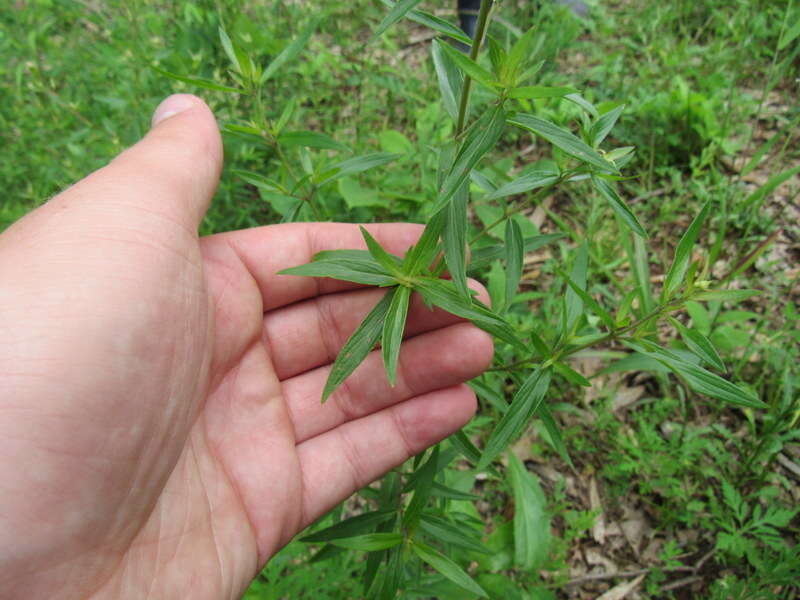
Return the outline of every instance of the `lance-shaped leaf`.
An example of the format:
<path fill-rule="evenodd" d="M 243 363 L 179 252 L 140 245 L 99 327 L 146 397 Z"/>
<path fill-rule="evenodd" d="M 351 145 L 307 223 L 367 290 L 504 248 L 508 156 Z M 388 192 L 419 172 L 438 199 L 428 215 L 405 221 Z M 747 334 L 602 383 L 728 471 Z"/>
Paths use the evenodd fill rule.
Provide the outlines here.
<path fill-rule="evenodd" d="M 318 277 L 328 277 L 367 285 L 384 286 L 389 286 L 397 283 L 392 275 L 365 251 L 337 250 L 339 251 L 324 251 L 317 254 L 312 258 L 312 262 L 279 271 L 279 274 Z"/>
<path fill-rule="evenodd" d="M 375 600 L 394 600 L 400 587 L 404 573 L 403 565 L 404 561 L 404 553 L 401 547 L 397 546 L 389 551 L 389 556 L 386 562 L 386 568 L 382 569 L 383 573 L 383 579 L 379 590 L 375 596 L 369 596 Z"/>
<path fill-rule="evenodd" d="M 308 543 L 314 543 L 327 542 L 335 539 L 351 537 L 372 531 L 378 524 L 386 522 L 396 514 L 392 511 L 384 510 L 370 512 L 355 516 L 344 520 L 320 531 L 312 533 L 301 538 L 300 541 Z"/>
<path fill-rule="evenodd" d="M 312 148 L 339 150 L 347 151 L 348 147 L 325 134 L 319 132 L 307 131 L 287 131 L 281 133 L 278 137 L 278 143 L 286 147 L 290 148 L 302 146 Z"/>
<path fill-rule="evenodd" d="M 389 382 L 391 386 L 395 386 L 399 353 L 405 327 L 411 289 L 404 286 L 398 286 L 395 293 L 384 323 L 381 341 L 383 361 Z"/>
<path fill-rule="evenodd" d="M 568 453 L 559 428 L 546 403 L 541 403 L 535 413 L 541 420 L 549 437 L 551 444 L 565 463 L 574 468 L 574 465 Z"/>
<path fill-rule="evenodd" d="M 454 562 L 446 556 L 437 550 L 419 541 L 414 540 L 411 545 L 411 549 L 421 560 L 429 565 L 435 570 L 445 577 L 466 590 L 481 597 L 488 597 L 485 591 L 464 571 Z"/>
<path fill-rule="evenodd" d="M 461 96 L 463 87 L 463 76 L 460 70 L 456 66 L 448 54 L 442 51 L 442 43 L 438 40 L 434 40 L 431 47 L 432 56 L 442 98 L 443 105 L 454 121 L 457 120 L 459 100 Z"/>
<path fill-rule="evenodd" d="M 397 288 L 393 288 L 387 292 L 350 337 L 344 345 L 333 364 L 322 393 L 322 403 L 335 391 L 366 357 L 375 345 L 380 337 L 383 329 L 383 324 Z"/>
<path fill-rule="evenodd" d="M 419 4 L 421 0 L 400 0 L 394 4 L 389 12 L 384 18 L 376 29 L 373 35 L 373 38 L 378 38 L 392 25 L 401 19 L 418 4 Z"/>
<path fill-rule="evenodd" d="M 229 93 L 245 94 L 244 90 L 223 85 L 207 79 L 194 77 L 188 77 L 180 75 L 152 66 L 153 69 L 162 75 L 175 80 L 179 81 L 205 89 Z"/>
<path fill-rule="evenodd" d="M 707 201 L 681 238 L 676 248 L 675 255 L 671 266 L 665 277 L 662 292 L 662 301 L 670 300 L 683 283 L 691 259 L 692 251 L 704 222 L 710 210 L 713 200 Z"/>
<path fill-rule="evenodd" d="M 505 237 L 506 253 L 505 257 L 506 261 L 506 279 L 505 302 L 505 309 L 509 308 L 513 302 L 522 274 L 523 269 L 524 251 L 524 245 L 522 232 L 518 223 L 512 219 L 507 219 L 506 224 Z"/>
<path fill-rule="evenodd" d="M 765 404 L 750 392 L 746 391 L 727 380 L 697 365 L 687 362 L 671 351 L 649 344 L 630 342 L 626 342 L 629 347 L 641 353 L 656 359 L 685 380 L 689 387 L 697 392 L 725 402 L 749 408 L 760 409 L 767 408 Z"/>
<path fill-rule="evenodd" d="M 362 172 L 367 170 L 390 162 L 402 156 L 401 154 L 393 153 L 377 152 L 351 158 L 334 164 L 325 169 L 320 175 L 316 183 L 320 186 L 351 174 Z"/>
<path fill-rule="evenodd" d="M 578 320 L 583 313 L 583 302 L 580 296 L 570 287 L 566 291 L 562 327 L 562 334 L 565 339 L 572 335 Z M 582 289 L 586 288 L 587 279 L 588 257 L 588 248 L 585 242 L 579 248 L 573 264 L 570 278 L 576 286 Z"/>
<path fill-rule="evenodd" d="M 441 212 L 432 217 L 427 224 L 420 238 L 414 246 L 407 252 L 403 262 L 402 271 L 411 277 L 423 272 L 429 267 L 436 254 L 440 235 L 443 229 L 445 221 L 445 214 Z"/>
<path fill-rule="evenodd" d="M 469 297 L 466 274 L 467 220 L 467 206 L 469 198 L 469 187 L 466 181 L 456 193 L 444 212 L 446 219 L 442 235 L 442 240 L 445 260 L 451 277 L 457 288 L 465 297 Z"/>
<path fill-rule="evenodd" d="M 492 552 L 477 539 L 466 534 L 464 526 L 453 522 L 443 517 L 431 514 L 423 514 L 419 525 L 421 530 L 435 539 L 443 543 L 452 545 L 466 550 L 483 554 L 489 554 Z"/>
<path fill-rule="evenodd" d="M 603 114 L 592 126 L 589 135 L 593 147 L 597 148 L 600 144 L 607 136 L 616 123 L 626 106 L 623 104 Z"/>
<path fill-rule="evenodd" d="M 576 89 L 568 87 L 561 87 L 539 86 L 526 86 L 515 88 L 509 91 L 508 96 L 515 99 L 537 99 L 558 97 L 562 97 L 568 94 L 577 93 Z"/>
<path fill-rule="evenodd" d="M 485 196 L 484 200 L 491 200 L 523 193 L 535 189 L 552 185 L 558 182 L 560 174 L 556 171 L 532 171 L 521 176 L 501 186 Z"/>
<path fill-rule="evenodd" d="M 564 278 L 570 288 L 583 302 L 595 314 L 599 317 L 610 330 L 615 329 L 616 325 L 614 320 L 608 312 L 600 306 L 598 302 L 584 289 L 581 287 L 565 273 L 557 268 L 557 273 Z"/>
<path fill-rule="evenodd" d="M 403 525 L 406 529 L 413 530 L 418 524 L 422 515 L 423 510 L 431 493 L 438 466 L 439 454 L 439 445 L 435 445 L 427 461 L 414 472 L 414 493 L 403 515 Z"/>
<path fill-rule="evenodd" d="M 427 278 L 421 278 L 415 281 L 414 289 L 420 293 L 426 301 L 462 318 L 469 320 L 478 327 L 524 351 L 528 350 L 517 337 L 516 334 L 509 324 L 490 310 L 470 298 L 466 298 L 458 292 L 452 281 Z"/>
<path fill-rule="evenodd" d="M 750 289 L 731 289 L 727 290 L 720 289 L 716 290 L 707 290 L 698 292 L 693 294 L 693 299 L 705 301 L 728 301 L 736 303 L 751 297 L 762 293 L 762 290 Z"/>
<path fill-rule="evenodd" d="M 616 166 L 606 160 L 596 151 L 569 131 L 563 129 L 548 121 L 532 115 L 519 113 L 510 118 L 509 122 L 542 137 L 567 154 L 589 164 L 597 167 L 604 171 L 618 173 Z"/>
<path fill-rule="evenodd" d="M 596 190 L 607 200 L 611 207 L 625 225 L 639 236 L 644 238 L 648 237 L 646 232 L 634 214 L 622 199 L 617 193 L 612 184 L 602 178 L 597 176 L 592 176 L 592 182 Z"/>
<path fill-rule="evenodd" d="M 331 540 L 331 544 L 350 549 L 371 552 L 387 549 L 401 544 L 404 538 L 401 533 L 375 533 L 367 534 L 345 538 L 338 538 Z"/>
<path fill-rule="evenodd" d="M 278 182 L 274 180 L 254 172 L 238 169 L 234 169 L 232 172 L 240 177 L 250 184 L 266 191 L 286 195 L 290 195 L 288 189 Z"/>
<path fill-rule="evenodd" d="M 370 256 L 387 272 L 397 275 L 401 274 L 400 266 L 401 262 L 399 258 L 388 253 L 377 241 L 363 226 L 358 226 L 366 243 Z"/>
<path fill-rule="evenodd" d="M 448 44 L 442 44 L 441 48 L 462 71 L 468 76 L 497 94 L 497 82 L 492 74 L 467 56 L 454 48 Z"/>
<path fill-rule="evenodd" d="M 295 58 L 303 48 L 324 16 L 319 14 L 303 29 L 296 39 L 286 46 L 269 64 L 260 77 L 260 82 L 262 85 L 272 77 L 285 64 Z"/>
<path fill-rule="evenodd" d="M 478 119 L 470 128 L 443 183 L 438 197 L 431 210 L 434 215 L 445 207 L 448 202 L 459 188 L 468 180 L 470 172 L 477 164 L 483 156 L 493 149 L 502 134 L 505 123 L 505 112 L 499 105 L 494 110 Z"/>
<path fill-rule="evenodd" d="M 473 251 L 468 269 L 472 273 L 483 269 L 489 266 L 493 261 L 503 258 L 505 251 L 505 244 L 495 244 L 477 249 Z M 562 234 L 544 234 L 542 235 L 525 238 L 524 247 L 525 253 L 531 253 L 548 244 L 565 236 Z"/>
<path fill-rule="evenodd" d="M 508 445 L 511 441 L 517 437 L 528 423 L 539 406 L 543 401 L 551 380 L 551 373 L 549 369 L 536 368 L 528 377 L 518 389 L 509 407 L 490 435 L 481 459 L 476 468 L 479 471 L 485 469 Z"/>
<path fill-rule="evenodd" d="M 749 195 L 742 205 L 745 209 L 755 204 L 760 204 L 762 200 L 775 190 L 779 186 L 791 178 L 800 173 L 800 164 L 780 173 L 773 175 L 759 188 L 756 191 Z"/>
<path fill-rule="evenodd" d="M 414 9 L 405 15 L 410 20 L 430 28 L 444 35 L 467 45 L 472 43 L 471 38 L 464 33 L 461 29 L 452 23 L 423 10 Z M 382 0 L 382 3 L 388 7 L 395 6 L 391 0 Z"/>
<path fill-rule="evenodd" d="M 527 571 L 537 568 L 546 560 L 551 540 L 550 527 L 550 517 L 546 510 L 547 502 L 538 480 L 534 474 L 529 472 L 513 452 L 509 452 L 509 477 L 514 499 L 515 512 L 513 521 L 515 556 L 515 563 Z"/>
<path fill-rule="evenodd" d="M 696 329 L 690 329 L 675 319 L 670 317 L 670 321 L 680 333 L 682 339 L 689 349 L 706 363 L 721 371 L 725 371 L 725 366 L 721 358 L 711 342 L 702 333 Z"/>

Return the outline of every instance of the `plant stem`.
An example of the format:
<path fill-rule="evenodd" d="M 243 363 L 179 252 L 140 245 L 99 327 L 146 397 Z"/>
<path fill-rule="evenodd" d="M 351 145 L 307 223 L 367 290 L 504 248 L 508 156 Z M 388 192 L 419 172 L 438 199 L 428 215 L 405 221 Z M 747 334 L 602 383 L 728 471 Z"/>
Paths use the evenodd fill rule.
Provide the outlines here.
<path fill-rule="evenodd" d="M 489 16 L 494 0 L 482 0 L 478 17 L 478 21 L 475 34 L 469 56 L 474 61 L 476 60 L 488 26 Z M 463 131 L 468 110 L 469 98 L 471 86 L 471 78 L 465 74 L 464 82 L 461 95 L 455 135 L 458 137 Z"/>

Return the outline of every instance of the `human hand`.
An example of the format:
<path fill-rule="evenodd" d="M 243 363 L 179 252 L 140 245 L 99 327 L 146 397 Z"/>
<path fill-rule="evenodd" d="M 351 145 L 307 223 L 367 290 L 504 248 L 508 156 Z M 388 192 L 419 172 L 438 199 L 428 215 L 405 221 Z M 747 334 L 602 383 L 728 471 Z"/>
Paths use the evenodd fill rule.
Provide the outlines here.
<path fill-rule="evenodd" d="M 197 238 L 197 228 L 217 185 L 223 153 L 211 111 L 196 97 L 174 95 L 158 108 L 157 123 L 143 141 L 13 225 L 0 238 L 0 595 L 4 598 L 66 598 L 107 597 L 206 598 L 239 597 L 264 563 L 298 532 L 362 486 L 463 426 L 475 409 L 474 395 L 462 382 L 479 374 L 492 359 L 490 336 L 446 313 L 412 301 L 396 386 L 388 386 L 379 355 L 373 353 L 324 406 L 318 401 L 331 363 L 346 338 L 384 292 L 335 281 L 276 275 L 278 270 L 304 263 L 318 250 L 363 247 L 358 227 L 345 224 L 287 224 Z M 422 231 L 417 225 L 371 225 L 370 231 L 388 250 L 401 254 Z"/>

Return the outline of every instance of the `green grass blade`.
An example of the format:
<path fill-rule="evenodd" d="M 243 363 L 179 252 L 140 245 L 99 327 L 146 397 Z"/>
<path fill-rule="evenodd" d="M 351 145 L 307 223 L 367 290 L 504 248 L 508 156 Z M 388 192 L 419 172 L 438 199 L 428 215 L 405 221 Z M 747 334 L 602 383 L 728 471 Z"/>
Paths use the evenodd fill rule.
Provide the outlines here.
<path fill-rule="evenodd" d="M 395 386 L 399 353 L 405 327 L 411 289 L 404 286 L 398 286 L 391 303 L 384 323 L 381 341 L 383 361 L 390 385 Z"/>
<path fill-rule="evenodd" d="M 774 175 L 767 180 L 767 182 L 751 194 L 748 197 L 743 203 L 743 208 L 748 208 L 756 204 L 759 204 L 780 185 L 791 178 L 800 173 L 800 165 L 798 165 Z"/>
<path fill-rule="evenodd" d="M 383 324 L 396 291 L 395 287 L 386 293 L 346 342 L 334 361 L 322 393 L 322 402 L 325 402 L 328 398 L 358 366 L 366 357 L 376 344 L 382 333 Z"/>
<path fill-rule="evenodd" d="M 421 542 L 414 540 L 411 545 L 411 549 L 420 559 L 449 580 L 468 591 L 481 597 L 488 597 L 485 591 L 464 571 L 454 562 L 446 556 L 437 550 Z"/>

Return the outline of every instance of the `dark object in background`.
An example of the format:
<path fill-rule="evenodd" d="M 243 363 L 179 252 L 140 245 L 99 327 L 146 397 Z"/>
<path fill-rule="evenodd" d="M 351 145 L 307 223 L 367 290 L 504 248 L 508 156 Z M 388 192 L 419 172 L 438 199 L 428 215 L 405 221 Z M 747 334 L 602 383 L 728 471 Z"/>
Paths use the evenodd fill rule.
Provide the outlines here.
<path fill-rule="evenodd" d="M 458 12 L 461 29 L 471 38 L 475 37 L 474 36 L 481 0 L 458 0 Z M 555 0 L 556 4 L 568 7 L 576 16 L 585 17 L 588 15 L 588 6 L 581 0 Z"/>

